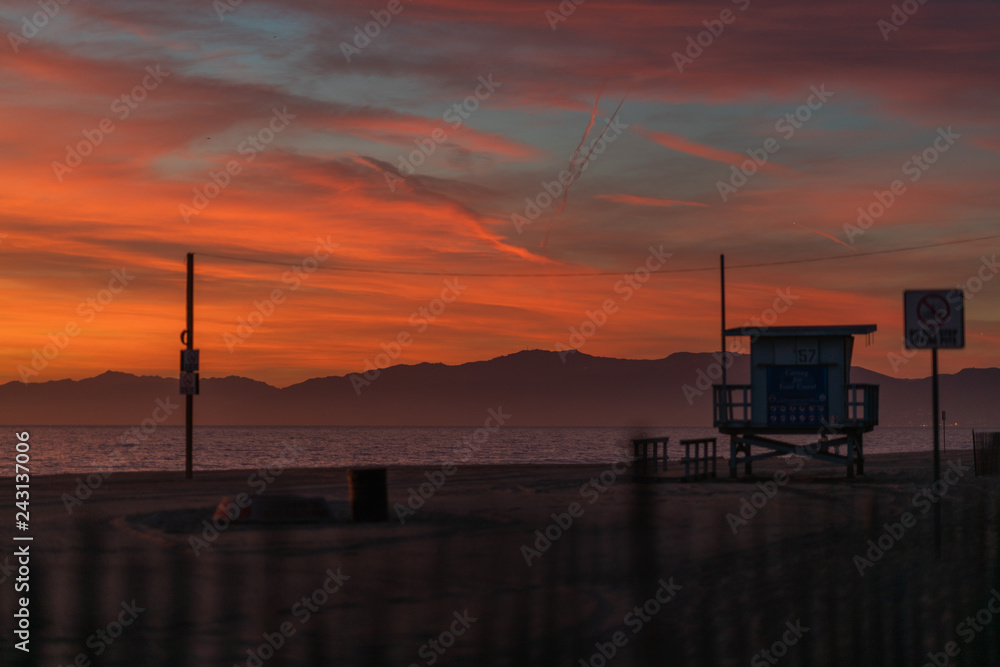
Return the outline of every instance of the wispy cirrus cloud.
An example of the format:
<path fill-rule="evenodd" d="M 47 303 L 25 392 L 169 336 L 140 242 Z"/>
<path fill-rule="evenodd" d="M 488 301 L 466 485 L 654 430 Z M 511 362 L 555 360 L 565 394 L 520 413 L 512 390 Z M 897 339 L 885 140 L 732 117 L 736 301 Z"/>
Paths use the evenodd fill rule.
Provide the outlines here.
<path fill-rule="evenodd" d="M 623 194 L 605 194 L 596 196 L 597 198 L 603 199 L 617 203 L 636 206 L 663 207 L 688 206 L 707 207 L 708 204 L 697 202 L 657 198 Z"/>
<path fill-rule="evenodd" d="M 875 25 L 889 7 L 856 1 L 832 5 L 782 1 L 747 8 L 683 74 L 669 63 L 720 9 L 693 2 L 584 3 L 554 32 L 544 17 L 552 2 L 521 0 L 494 6 L 445 0 L 412 3 L 350 64 L 339 49 L 374 8 L 361 0 L 322 4 L 306 1 L 242 3 L 221 22 L 210 2 L 100 1 L 68 4 L 25 46 L 0 58 L 0 127 L 1 277 L 10 303 L 0 382 L 17 378 L 16 367 L 121 265 L 135 271 L 137 278 L 47 370 L 48 378 L 81 377 L 110 369 L 173 374 L 183 301 L 183 257 L 187 251 L 281 258 L 292 263 L 326 235 L 341 244 L 327 271 L 316 273 L 237 355 L 226 352 L 220 336 L 284 275 L 281 267 L 198 260 L 200 337 L 210 373 L 247 375 L 280 382 L 353 371 L 380 341 L 392 338 L 416 307 L 441 290 L 440 277 L 338 272 L 337 265 L 438 274 L 631 271 L 654 243 L 673 253 L 670 269 L 711 268 L 723 251 L 734 265 L 867 251 L 980 235 L 993 231 L 1000 200 L 995 182 L 1000 92 L 994 83 L 1000 48 L 993 34 L 1000 6 L 978 2 L 928 3 L 887 43 Z M 961 282 L 993 246 L 983 243 L 825 265 L 732 270 L 733 317 L 757 312 L 776 286 L 801 289 L 795 316 L 815 324 L 854 320 L 858 307 L 877 314 L 883 335 L 858 358 L 876 370 L 900 334 L 898 295 L 902 285 Z M 400 360 L 454 362 L 485 358 L 529 346 L 548 348 L 615 289 L 614 275 L 564 279 L 490 276 L 473 279 L 461 300 Z M 716 318 L 714 271 L 656 275 L 587 346 L 588 353 L 649 358 L 708 348 Z M 822 81 L 837 95 L 724 206 L 717 206 L 716 184 Z M 628 129 L 582 171 L 560 212 L 560 194 L 522 236 L 509 222 L 565 170 L 586 126 L 592 137 L 612 111 L 610 90 Z M 995 299 L 977 299 L 967 314 L 972 332 L 961 365 L 996 365 L 1000 318 Z M 848 252 L 838 232 L 896 178 L 908 189 Z M 925 150 L 940 125 L 953 126 L 963 138 L 914 181 L 901 168 Z M 177 210 L 235 159 L 242 169 L 203 212 L 186 225 Z M 441 114 L 474 93 L 477 77 L 492 73 L 504 85 L 454 129 Z M 171 75 L 122 119 L 110 105 L 141 82 L 146 67 L 157 63 Z M 437 129 L 447 134 L 415 174 L 389 189 L 385 177 Z M 288 109 L 296 119 L 251 159 L 239 146 L 260 132 L 275 107 Z M 107 116 L 115 126 L 61 182 L 52 171 Z M 24 9 L 0 7 L 0 20 L 17 27 Z M 558 232 L 540 247 L 559 210 Z"/>

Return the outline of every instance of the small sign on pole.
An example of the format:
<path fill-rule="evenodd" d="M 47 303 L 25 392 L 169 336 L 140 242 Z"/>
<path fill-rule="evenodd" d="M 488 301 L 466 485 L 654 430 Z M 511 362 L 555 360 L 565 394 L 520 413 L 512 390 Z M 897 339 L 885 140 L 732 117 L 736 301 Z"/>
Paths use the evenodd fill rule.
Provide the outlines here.
<path fill-rule="evenodd" d="M 904 330 L 906 347 L 912 349 L 943 348 L 964 348 L 964 295 L 961 289 L 948 289 L 944 290 L 909 290 L 904 292 Z"/>
<path fill-rule="evenodd" d="M 195 349 L 185 349 L 181 351 L 181 363 L 180 370 L 186 372 L 195 372 L 199 371 L 199 350 Z"/>
<path fill-rule="evenodd" d="M 197 373 L 189 372 L 181 372 L 180 377 L 180 393 L 183 395 L 197 395 L 199 392 L 199 379 Z"/>

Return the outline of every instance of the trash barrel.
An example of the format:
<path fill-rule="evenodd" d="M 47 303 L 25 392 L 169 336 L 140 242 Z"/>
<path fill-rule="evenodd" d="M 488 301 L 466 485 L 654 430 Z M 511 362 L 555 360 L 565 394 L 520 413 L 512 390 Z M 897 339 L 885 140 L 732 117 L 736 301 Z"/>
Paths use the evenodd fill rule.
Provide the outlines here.
<path fill-rule="evenodd" d="M 388 514 L 387 485 L 387 472 L 385 468 L 348 469 L 351 510 L 351 520 L 357 522 L 383 522 L 387 520 Z"/>

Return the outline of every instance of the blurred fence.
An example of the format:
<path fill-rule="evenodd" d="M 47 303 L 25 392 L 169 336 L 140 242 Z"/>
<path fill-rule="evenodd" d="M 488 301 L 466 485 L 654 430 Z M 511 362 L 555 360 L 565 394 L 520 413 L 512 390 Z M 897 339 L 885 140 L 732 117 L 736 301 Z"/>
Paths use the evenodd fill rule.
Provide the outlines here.
<path fill-rule="evenodd" d="M 953 641 L 960 650 L 952 665 L 1000 665 L 1000 615 L 987 612 L 1000 581 L 997 529 L 1000 524 L 1000 503 L 995 488 L 968 478 L 941 500 L 944 559 L 934 559 L 932 515 L 922 516 L 886 549 L 881 537 L 910 505 L 910 493 L 860 486 L 854 499 L 826 501 L 822 484 L 785 488 L 737 538 L 724 518 L 705 501 L 719 488 L 756 493 L 758 481 L 687 484 L 621 484 L 627 521 L 588 521 L 585 514 L 528 567 L 517 547 L 532 531 L 501 516 L 480 519 L 431 513 L 412 523 L 359 526 L 240 529 L 241 548 L 230 551 L 220 542 L 196 558 L 190 548 L 140 539 L 106 523 L 70 521 L 60 547 L 35 551 L 32 580 L 33 653 L 28 657 L 10 648 L 12 598 L 4 591 L 0 665 L 69 665 L 82 653 L 95 665 L 155 666 L 380 665 L 592 665 L 747 665 L 765 649 L 784 665 L 923 665 Z M 321 586 L 326 570 L 340 565 L 351 578 L 303 622 L 294 604 Z M 95 631 L 106 630 L 133 598 L 145 611 L 96 655 Z M 446 634 L 464 609 L 477 620 L 460 636 Z M 271 651 L 261 649 L 284 623 L 296 629 Z M 682 587 L 667 601 L 654 603 L 663 581 Z M 854 557 L 879 554 L 861 576 Z M 781 645 L 795 624 L 808 629 L 802 637 Z M 802 523 L 807 511 L 806 530 L 785 529 Z"/>
<path fill-rule="evenodd" d="M 973 432 L 973 442 L 975 469 L 977 475 L 1000 475 L 1000 432 Z"/>

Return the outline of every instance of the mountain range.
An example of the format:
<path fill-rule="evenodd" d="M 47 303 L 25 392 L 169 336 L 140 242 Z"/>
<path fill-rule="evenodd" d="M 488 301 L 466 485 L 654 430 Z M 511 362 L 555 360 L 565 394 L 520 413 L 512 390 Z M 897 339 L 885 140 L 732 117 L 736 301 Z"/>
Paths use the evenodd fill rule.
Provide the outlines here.
<path fill-rule="evenodd" d="M 427 363 L 393 366 L 361 375 L 319 377 L 283 388 L 242 377 L 203 378 L 194 405 L 195 425 L 482 425 L 491 408 L 511 415 L 509 424 L 527 426 L 711 426 L 712 396 L 708 385 L 720 374 L 717 359 L 710 353 L 676 353 L 662 359 L 638 360 L 597 357 L 582 353 L 527 350 L 487 360 L 454 365 Z M 177 377 L 142 376 L 110 371 L 91 378 L 28 383 L 13 381 L 0 386 L 0 423 L 17 427 L 48 425 L 137 425 L 148 419 L 167 425 L 184 424 L 184 403 Z M 947 411 L 948 422 L 970 427 L 995 426 L 1000 422 L 1000 368 L 971 369 L 940 376 L 941 408 Z M 931 420 L 931 379 L 899 379 L 854 366 L 850 381 L 880 385 L 880 425 L 925 425 Z M 748 383 L 750 357 L 738 354 L 728 372 L 729 383 Z"/>

